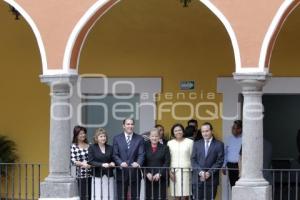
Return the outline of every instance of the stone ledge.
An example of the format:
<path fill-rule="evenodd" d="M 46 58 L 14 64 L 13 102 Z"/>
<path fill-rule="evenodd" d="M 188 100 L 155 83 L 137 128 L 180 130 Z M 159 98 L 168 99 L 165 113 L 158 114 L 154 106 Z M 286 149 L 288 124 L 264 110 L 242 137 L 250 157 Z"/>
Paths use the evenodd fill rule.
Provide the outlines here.
<path fill-rule="evenodd" d="M 37 200 L 80 200 L 80 198 L 78 197 L 74 197 L 70 198 L 40 198 Z"/>
<path fill-rule="evenodd" d="M 272 198 L 271 191 L 271 187 L 269 184 L 268 186 L 254 187 L 238 186 L 234 186 L 232 189 L 232 200 L 271 200 Z"/>
<path fill-rule="evenodd" d="M 77 187 L 78 187 L 75 181 L 73 182 L 56 182 L 44 181 L 46 182 L 42 182 L 40 186 L 41 192 L 41 198 L 39 199 L 49 199 L 47 200 L 54 199 L 70 199 L 70 200 L 74 198 L 76 199 L 78 198 Z"/>

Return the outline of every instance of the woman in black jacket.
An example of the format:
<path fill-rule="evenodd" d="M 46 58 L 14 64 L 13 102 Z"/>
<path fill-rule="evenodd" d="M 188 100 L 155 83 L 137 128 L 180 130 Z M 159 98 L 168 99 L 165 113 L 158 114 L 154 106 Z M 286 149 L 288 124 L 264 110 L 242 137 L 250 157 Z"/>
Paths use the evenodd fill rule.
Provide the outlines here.
<path fill-rule="evenodd" d="M 88 162 L 93 168 L 92 173 L 93 177 L 92 182 L 92 195 L 91 193 L 92 200 L 105 199 L 114 199 L 114 187 L 113 168 L 115 164 L 112 157 L 113 151 L 112 146 L 107 144 L 107 135 L 105 129 L 101 128 L 96 130 L 94 137 L 94 144 L 89 147 L 88 154 Z"/>
<path fill-rule="evenodd" d="M 145 146 L 145 163 L 146 171 L 145 169 L 146 179 L 146 200 L 155 199 L 153 200 L 159 199 L 163 199 L 163 200 L 167 199 L 166 197 L 168 173 L 169 170 L 167 168 L 170 164 L 170 154 L 168 146 L 159 143 L 160 136 L 158 130 L 155 128 L 150 131 L 150 141 Z"/>

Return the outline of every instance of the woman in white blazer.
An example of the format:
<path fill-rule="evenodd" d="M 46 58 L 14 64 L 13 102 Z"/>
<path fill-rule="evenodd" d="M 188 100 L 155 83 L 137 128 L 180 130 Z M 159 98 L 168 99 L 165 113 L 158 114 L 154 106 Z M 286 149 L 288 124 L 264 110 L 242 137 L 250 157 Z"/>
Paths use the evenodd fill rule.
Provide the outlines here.
<path fill-rule="evenodd" d="M 176 199 L 180 199 L 187 200 L 191 194 L 190 174 L 191 160 L 190 160 L 192 152 L 193 146 L 193 140 L 183 137 L 184 133 L 184 127 L 180 124 L 174 124 L 171 130 L 171 134 L 174 138 L 167 143 L 169 147 L 171 156 L 171 161 L 170 168 L 171 166 L 170 175 L 170 195 Z"/>

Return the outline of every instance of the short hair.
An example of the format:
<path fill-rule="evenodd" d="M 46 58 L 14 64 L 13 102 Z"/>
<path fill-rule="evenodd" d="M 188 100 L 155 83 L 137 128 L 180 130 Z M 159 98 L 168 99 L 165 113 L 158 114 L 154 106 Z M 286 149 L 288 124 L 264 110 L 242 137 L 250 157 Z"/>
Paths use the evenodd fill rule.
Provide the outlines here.
<path fill-rule="evenodd" d="M 134 125 L 135 123 L 135 122 L 133 118 L 125 118 L 122 123 L 124 126 L 127 120 L 132 120 Z"/>
<path fill-rule="evenodd" d="M 195 132 L 198 130 L 193 126 L 190 125 L 186 127 L 184 131 L 184 137 L 193 137 Z"/>
<path fill-rule="evenodd" d="M 80 132 L 83 131 L 86 135 L 87 133 L 87 129 L 84 127 L 78 125 L 74 127 L 73 132 L 73 136 L 72 143 L 74 144 L 78 144 L 78 138 L 77 138 Z M 84 141 L 84 143 L 88 144 L 87 136 Z"/>
<path fill-rule="evenodd" d="M 235 125 L 239 128 L 242 129 L 242 120 L 236 120 L 232 123 Z"/>
<path fill-rule="evenodd" d="M 198 125 L 198 123 L 196 119 L 190 119 L 187 124 L 189 125 L 191 123 L 196 123 L 194 124 Z"/>
<path fill-rule="evenodd" d="M 81 126 L 77 125 L 75 127 L 74 125 L 73 131 L 73 135 L 77 133 L 79 130 L 80 132 Z"/>
<path fill-rule="evenodd" d="M 211 131 L 213 130 L 213 128 L 212 124 L 208 122 L 204 122 L 201 126 L 201 127 L 204 126 L 209 126 Z"/>
<path fill-rule="evenodd" d="M 175 137 L 174 133 L 174 129 L 177 127 L 180 127 L 182 130 L 184 134 L 184 128 L 182 124 L 178 123 L 177 123 L 173 125 L 171 129 L 171 136 L 174 137 Z"/>
<path fill-rule="evenodd" d="M 98 137 L 103 134 L 106 136 L 107 139 L 107 133 L 105 129 L 103 128 L 99 128 L 95 130 L 95 133 L 93 139 L 95 144 L 99 143 L 98 142 Z M 104 143 L 107 144 L 107 141 Z"/>
<path fill-rule="evenodd" d="M 155 127 L 155 128 L 162 127 L 160 128 L 164 129 L 164 126 L 160 124 L 156 124 Z"/>
<path fill-rule="evenodd" d="M 149 136 L 150 136 L 152 132 L 156 132 L 159 136 L 160 135 L 159 132 L 160 131 L 156 128 L 152 128 L 149 132 Z"/>

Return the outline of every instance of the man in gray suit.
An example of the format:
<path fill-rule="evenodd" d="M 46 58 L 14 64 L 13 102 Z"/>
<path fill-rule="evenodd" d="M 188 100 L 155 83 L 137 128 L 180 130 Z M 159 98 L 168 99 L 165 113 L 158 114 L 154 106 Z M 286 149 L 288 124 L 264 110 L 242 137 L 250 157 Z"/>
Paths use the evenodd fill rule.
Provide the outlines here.
<path fill-rule="evenodd" d="M 216 140 L 213 136 L 213 126 L 207 122 L 201 125 L 201 131 L 203 139 L 195 142 L 193 148 L 191 159 L 193 170 L 193 193 L 194 199 L 201 200 L 208 200 L 215 199 L 218 183 L 219 185 L 219 171 L 223 164 L 224 160 L 224 144 L 220 141 Z"/>

